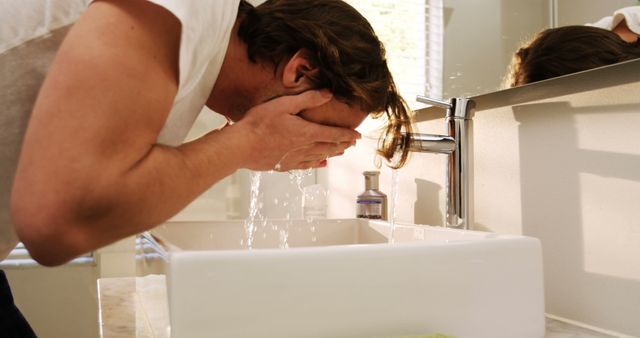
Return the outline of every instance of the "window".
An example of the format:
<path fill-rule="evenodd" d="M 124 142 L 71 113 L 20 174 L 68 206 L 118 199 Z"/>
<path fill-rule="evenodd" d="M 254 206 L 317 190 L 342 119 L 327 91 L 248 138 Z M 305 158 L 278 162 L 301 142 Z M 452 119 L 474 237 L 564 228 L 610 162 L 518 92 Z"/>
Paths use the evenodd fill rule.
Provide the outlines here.
<path fill-rule="evenodd" d="M 346 0 L 367 18 L 385 46 L 389 66 L 399 90 L 410 106 L 414 105 L 414 99 L 417 94 L 438 98 L 442 97 L 443 9 L 442 0 L 413 0 L 395 1 L 373 0 Z"/>

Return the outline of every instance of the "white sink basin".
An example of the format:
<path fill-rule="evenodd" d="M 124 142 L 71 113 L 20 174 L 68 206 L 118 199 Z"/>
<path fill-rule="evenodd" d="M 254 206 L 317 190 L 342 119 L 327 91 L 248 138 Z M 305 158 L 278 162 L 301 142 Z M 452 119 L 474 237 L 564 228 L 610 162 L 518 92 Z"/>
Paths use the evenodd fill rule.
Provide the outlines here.
<path fill-rule="evenodd" d="M 440 333 L 461 338 L 539 338 L 544 336 L 544 313 L 541 252 L 539 240 L 531 238 L 421 226 L 398 225 L 395 232 L 396 244 L 387 244 L 388 223 L 352 219 L 348 220 L 324 220 L 310 224 L 305 221 L 278 221 L 257 227 L 253 251 L 243 248 L 245 233 L 244 222 L 203 222 L 169 223 L 156 228 L 152 233 L 167 249 L 166 262 L 167 284 L 172 338 L 223 337 L 272 337 L 276 338 L 329 337 L 391 337 Z M 284 249 L 280 231 L 288 226 L 288 249 Z"/>

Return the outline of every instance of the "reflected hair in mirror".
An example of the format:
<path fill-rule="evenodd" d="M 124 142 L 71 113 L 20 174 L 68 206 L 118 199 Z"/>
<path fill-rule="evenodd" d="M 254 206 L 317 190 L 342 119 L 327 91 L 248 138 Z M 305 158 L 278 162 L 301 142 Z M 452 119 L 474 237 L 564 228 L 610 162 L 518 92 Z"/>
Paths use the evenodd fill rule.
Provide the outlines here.
<path fill-rule="evenodd" d="M 625 41 L 615 33 L 605 29 L 588 26 L 567 26 L 563 27 L 547 29 L 539 33 L 531 40 L 518 49 L 514 55 L 505 80 L 505 87 L 514 87 L 555 77 L 574 73 L 633 59 L 640 58 L 640 47 L 637 42 L 631 43 Z"/>

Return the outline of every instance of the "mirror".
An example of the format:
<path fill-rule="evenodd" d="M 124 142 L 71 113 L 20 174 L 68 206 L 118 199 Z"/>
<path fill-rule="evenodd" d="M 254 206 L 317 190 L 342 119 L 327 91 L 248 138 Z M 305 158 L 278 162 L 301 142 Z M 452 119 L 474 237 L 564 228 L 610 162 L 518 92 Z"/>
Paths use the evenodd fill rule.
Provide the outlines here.
<path fill-rule="evenodd" d="M 435 98 L 448 98 L 456 96 L 471 96 L 492 92 L 503 88 L 504 79 L 514 54 L 523 43 L 529 41 L 539 32 L 552 27 L 593 23 L 621 8 L 640 5 L 637 0 L 615 0 L 611 1 L 585 0 L 492 0 L 476 1 L 454 0 L 413 0 L 400 2 L 363 0 L 346 0 L 368 19 L 387 49 L 388 62 L 400 91 L 414 109 L 424 107 L 412 101 L 416 94 L 426 95 Z"/>
<path fill-rule="evenodd" d="M 489 0 L 481 1 L 443 0 L 444 31 L 443 66 L 443 97 L 468 96 L 492 92 L 502 88 L 503 81 L 514 52 L 525 42 L 530 40 L 535 34 L 547 28 L 574 25 L 582 25 L 595 22 L 621 8 L 640 5 L 637 0 L 615 0 L 611 1 L 583 0 Z"/>

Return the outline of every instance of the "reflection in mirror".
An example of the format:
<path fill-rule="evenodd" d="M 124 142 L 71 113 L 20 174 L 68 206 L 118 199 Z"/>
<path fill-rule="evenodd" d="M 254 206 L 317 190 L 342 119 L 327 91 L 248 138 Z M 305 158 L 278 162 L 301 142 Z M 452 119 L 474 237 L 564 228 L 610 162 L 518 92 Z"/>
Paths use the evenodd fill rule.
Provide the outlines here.
<path fill-rule="evenodd" d="M 443 98 L 457 96 L 472 96 L 495 91 L 502 88 L 515 52 L 525 43 L 549 28 L 577 25 L 582 26 L 589 23 L 598 23 L 604 18 L 610 16 L 617 20 L 613 14 L 618 10 L 627 7 L 640 5 L 637 0 L 614 0 L 610 1 L 586 0 L 490 0 L 474 2 L 459 0 L 442 0 L 444 11 Z M 638 26 L 638 14 L 634 14 L 635 21 L 626 20 L 630 29 L 634 24 Z M 609 27 L 601 27 L 605 30 L 613 30 L 617 26 Z M 619 62 L 626 59 L 613 60 L 608 64 Z M 615 21 L 616 25 L 621 21 Z"/>
<path fill-rule="evenodd" d="M 531 41 L 527 42 L 515 52 L 505 83 L 507 87 L 512 87 L 587 70 L 633 59 L 640 58 L 640 6 L 634 6 L 621 9 L 615 12 L 613 16 L 604 18 L 592 25 L 573 25 L 547 29 L 537 34 Z"/>

